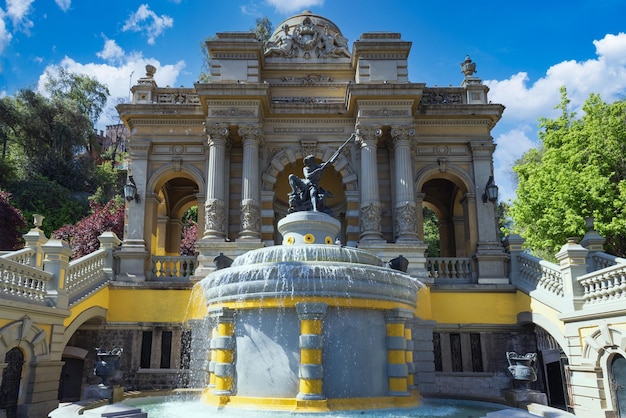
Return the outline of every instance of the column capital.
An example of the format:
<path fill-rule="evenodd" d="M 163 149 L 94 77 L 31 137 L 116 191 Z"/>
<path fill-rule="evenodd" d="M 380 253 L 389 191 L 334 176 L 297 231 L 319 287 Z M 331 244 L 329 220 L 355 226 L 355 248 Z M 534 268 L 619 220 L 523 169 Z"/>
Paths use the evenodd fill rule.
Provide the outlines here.
<path fill-rule="evenodd" d="M 391 135 L 393 140 L 394 146 L 397 146 L 398 141 L 409 141 L 411 137 L 416 135 L 415 125 L 396 125 L 391 127 Z"/>
<path fill-rule="evenodd" d="M 376 145 L 377 141 L 382 135 L 382 131 L 380 127 L 376 126 L 365 126 L 357 124 L 356 128 L 356 132 L 357 140 L 361 142 L 363 146 L 368 146 Z"/>
<path fill-rule="evenodd" d="M 224 144 L 230 133 L 229 129 L 229 125 L 225 123 L 216 123 L 209 125 L 205 126 L 205 132 L 208 136 L 209 146 L 220 142 Z"/>
<path fill-rule="evenodd" d="M 244 125 L 240 125 L 238 129 L 238 134 L 243 137 L 244 140 L 257 140 L 261 138 L 263 134 L 263 132 L 260 124 L 246 124 Z"/>

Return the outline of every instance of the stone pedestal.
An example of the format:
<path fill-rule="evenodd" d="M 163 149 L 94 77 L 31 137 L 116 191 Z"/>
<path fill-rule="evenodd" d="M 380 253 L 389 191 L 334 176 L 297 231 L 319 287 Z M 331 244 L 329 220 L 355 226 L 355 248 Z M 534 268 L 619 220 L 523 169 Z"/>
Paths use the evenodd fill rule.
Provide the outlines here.
<path fill-rule="evenodd" d="M 538 404 L 547 405 L 547 397 L 545 393 L 530 389 L 511 389 L 507 390 L 504 390 L 502 394 L 505 399 L 507 405 L 514 407 L 523 409 L 529 404 L 534 403 Z"/>

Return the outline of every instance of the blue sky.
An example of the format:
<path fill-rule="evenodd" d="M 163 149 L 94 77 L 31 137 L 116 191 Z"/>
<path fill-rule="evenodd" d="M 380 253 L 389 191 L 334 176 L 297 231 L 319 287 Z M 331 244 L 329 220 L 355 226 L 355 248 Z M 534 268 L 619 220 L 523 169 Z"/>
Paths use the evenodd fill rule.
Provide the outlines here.
<path fill-rule="evenodd" d="M 155 78 L 160 86 L 192 86 L 202 68 L 201 41 L 217 32 L 247 30 L 255 26 L 255 18 L 267 16 L 276 28 L 286 18 L 307 9 L 328 18 L 337 24 L 350 45 L 365 31 L 393 31 L 402 33 L 402 39 L 413 42 L 409 64 L 409 80 L 433 86 L 460 85 L 462 78 L 459 65 L 468 54 L 477 65 L 478 75 L 490 88 L 489 100 L 507 106 L 503 118 L 493 132 L 497 147 L 495 158 L 495 178 L 504 200 L 515 198 L 510 167 L 523 152 L 537 144 L 537 118 L 557 116 L 553 108 L 559 101 L 559 87 L 566 86 L 575 111 L 591 93 L 598 93 L 607 102 L 623 99 L 626 92 L 626 0 L 514 1 L 479 1 L 359 0 L 221 0 L 143 0 L 0 0 L 0 97 L 14 94 L 20 88 L 41 86 L 47 70 L 58 66 L 95 77 L 109 87 L 113 99 L 129 96 L 129 85 L 145 74 L 145 64 L 157 66 Z M 105 117 L 98 126 L 117 122 Z"/>

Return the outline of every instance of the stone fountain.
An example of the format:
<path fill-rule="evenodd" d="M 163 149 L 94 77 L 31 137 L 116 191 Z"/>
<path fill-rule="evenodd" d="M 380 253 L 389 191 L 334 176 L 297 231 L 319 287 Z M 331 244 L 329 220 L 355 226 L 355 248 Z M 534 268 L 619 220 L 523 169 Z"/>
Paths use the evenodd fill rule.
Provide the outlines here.
<path fill-rule="evenodd" d="M 379 257 L 360 249 L 342 246 L 337 240 L 341 224 L 324 210 L 292 210 L 278 224 L 282 245 L 249 251 L 199 282 L 209 314 L 192 333 L 196 362 L 195 385 L 204 385 L 203 400 L 212 405 L 303 412 L 318 412 L 332 410 L 390 408 L 418 405 L 419 397 L 415 384 L 410 322 L 413 318 L 421 283 L 401 270 L 407 270 L 403 257 L 386 264 Z M 315 188 L 326 164 L 316 165 L 310 162 L 305 169 L 305 180 L 292 182 L 294 193 L 305 199 L 323 199 L 323 192 L 301 190 L 305 187 Z M 315 208 L 325 208 L 323 200 L 309 206 Z M 202 348 L 205 339 L 210 339 L 210 346 Z M 201 363 L 204 358 L 209 359 L 206 369 Z"/>

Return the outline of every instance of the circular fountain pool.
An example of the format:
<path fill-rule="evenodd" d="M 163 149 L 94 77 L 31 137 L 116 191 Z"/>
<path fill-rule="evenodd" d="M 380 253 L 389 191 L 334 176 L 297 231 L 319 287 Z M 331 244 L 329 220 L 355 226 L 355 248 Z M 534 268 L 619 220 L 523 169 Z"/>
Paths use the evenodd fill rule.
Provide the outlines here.
<path fill-rule="evenodd" d="M 450 418 L 484 418 L 488 413 L 502 410 L 521 411 L 516 409 L 492 403 L 476 401 L 445 399 L 423 399 L 418 407 L 395 409 L 336 411 L 329 413 L 315 413 L 315 417 L 324 418 L 377 417 L 398 418 L 431 418 L 435 417 Z M 141 408 L 142 412 L 147 412 L 149 418 L 180 418 L 219 417 L 224 418 L 293 417 L 293 413 L 286 411 L 264 411 L 249 409 L 239 409 L 233 408 L 219 409 L 209 406 L 200 400 L 178 400 L 174 397 L 147 397 L 149 398 L 130 399 L 123 402 L 128 405 Z"/>

